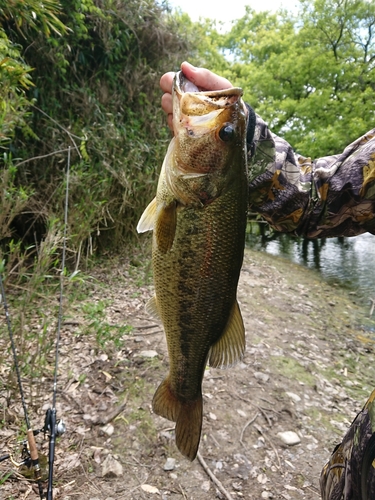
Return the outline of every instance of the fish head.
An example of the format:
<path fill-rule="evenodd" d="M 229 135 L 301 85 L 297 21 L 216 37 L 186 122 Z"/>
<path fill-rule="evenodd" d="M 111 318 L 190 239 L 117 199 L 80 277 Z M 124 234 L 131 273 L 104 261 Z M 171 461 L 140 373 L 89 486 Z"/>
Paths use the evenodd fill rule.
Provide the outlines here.
<path fill-rule="evenodd" d="M 192 193 L 203 189 L 206 200 L 210 201 L 218 194 L 228 180 L 228 175 L 236 175 L 236 165 L 241 169 L 246 161 L 246 117 L 245 108 L 242 98 L 243 93 L 242 89 L 236 87 L 217 91 L 201 91 L 180 72 L 175 75 L 172 94 L 173 98 L 173 125 L 175 137 L 174 141 L 173 160 L 170 164 L 170 173 L 166 172 L 171 189 L 178 192 L 181 197 L 188 192 Z M 176 187 L 180 182 L 180 189 Z"/>

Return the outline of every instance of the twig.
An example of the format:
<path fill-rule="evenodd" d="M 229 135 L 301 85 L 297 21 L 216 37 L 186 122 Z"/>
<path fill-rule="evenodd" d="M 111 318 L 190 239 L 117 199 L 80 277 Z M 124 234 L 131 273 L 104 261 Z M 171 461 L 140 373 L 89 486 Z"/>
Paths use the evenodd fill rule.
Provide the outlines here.
<path fill-rule="evenodd" d="M 370 297 L 370 300 L 372 303 L 371 309 L 370 310 L 369 317 L 371 317 L 374 311 L 375 307 L 375 299 L 371 299 Z"/>
<path fill-rule="evenodd" d="M 21 500 L 26 500 L 26 499 L 30 494 L 30 492 L 31 494 L 33 490 L 32 486 L 29 486 L 28 489 L 23 497 L 23 499 Z"/>
<path fill-rule="evenodd" d="M 257 407 L 259 411 L 260 411 L 267 421 L 268 424 L 271 428 L 272 425 L 271 421 L 266 412 L 262 407 Z"/>
<path fill-rule="evenodd" d="M 179 486 L 179 487 L 184 498 L 185 499 L 187 500 L 187 498 L 186 494 L 181 485 L 180 483 Z"/>
<path fill-rule="evenodd" d="M 220 444 L 218 442 L 214 436 L 215 435 L 211 434 L 209 435 L 215 444 L 218 448 L 221 448 Z"/>
<path fill-rule="evenodd" d="M 77 151 L 80 158 L 82 158 L 81 154 L 74 140 L 73 141 L 73 137 L 81 141 L 85 139 L 72 133 L 61 125 L 61 124 L 54 119 L 46 113 L 46 112 L 34 105 L 32 105 L 32 107 L 44 115 L 57 125 L 60 128 L 69 136 Z"/>
<path fill-rule="evenodd" d="M 198 450 L 197 457 L 197 458 L 203 468 L 211 480 L 219 490 L 227 499 L 228 500 L 233 500 L 233 498 L 230 494 L 212 472 L 201 455 L 199 451 Z"/>
<path fill-rule="evenodd" d="M 158 324 L 153 323 L 153 324 L 148 325 L 144 325 L 134 326 L 135 329 L 150 329 L 158 327 L 160 328 L 160 325 Z"/>
<path fill-rule="evenodd" d="M 243 436 L 245 431 L 248 426 L 254 423 L 257 418 L 259 414 L 258 411 L 253 418 L 246 423 L 242 430 L 240 438 L 240 443 L 244 446 L 242 447 L 246 448 L 245 444 L 243 442 Z"/>
<path fill-rule="evenodd" d="M 265 409 L 255 404 L 249 400 L 243 397 L 236 393 L 233 394 L 239 399 L 249 404 L 261 412 L 267 421 L 268 424 L 271 428 L 272 424 L 266 412 Z M 267 407 L 267 410 L 272 411 L 278 414 L 279 412 L 276 410 L 271 409 L 273 408 L 268 409 Z M 265 400 L 265 401 L 270 403 L 271 404 L 269 401 Z M 259 399 L 263 399 L 264 400 L 265 399 L 261 398 Z"/>
<path fill-rule="evenodd" d="M 161 333 L 163 333 L 163 330 L 159 328 L 160 329 L 152 331 L 146 332 L 140 332 L 140 335 L 145 336 L 151 335 L 155 335 Z M 154 328 L 155 328 L 155 326 L 151 327 Z M 139 327 L 135 327 L 136 329 Z"/>
<path fill-rule="evenodd" d="M 50 153 L 43 155 L 41 155 L 26 159 L 16 164 L 15 166 L 18 167 L 21 165 L 31 161 L 44 158 L 55 155 L 55 154 L 62 153 L 69 151 L 69 148 L 65 148 L 65 149 L 54 151 Z"/>
<path fill-rule="evenodd" d="M 105 417 L 98 418 L 97 420 L 93 421 L 92 420 L 93 425 L 106 425 L 117 417 L 122 413 L 126 406 L 127 402 L 128 393 L 127 393 L 124 401 L 121 405 L 116 408 Z"/>
<path fill-rule="evenodd" d="M 254 426 L 262 436 L 263 437 L 266 439 L 271 446 L 276 456 L 278 464 L 278 467 L 276 464 L 276 466 L 279 470 L 281 467 L 281 463 L 279 455 L 276 448 L 273 443 L 271 439 L 264 433 L 260 426 L 256 425 L 254 425 Z"/>

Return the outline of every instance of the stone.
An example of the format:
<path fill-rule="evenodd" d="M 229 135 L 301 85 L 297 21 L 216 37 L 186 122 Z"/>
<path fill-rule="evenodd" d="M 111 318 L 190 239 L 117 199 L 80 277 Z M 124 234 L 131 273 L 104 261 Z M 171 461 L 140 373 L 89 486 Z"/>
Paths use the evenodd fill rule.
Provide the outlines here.
<path fill-rule="evenodd" d="M 277 435 L 283 442 L 284 443 L 290 446 L 292 446 L 300 443 L 301 442 L 300 438 L 297 433 L 296 433 L 292 431 L 285 431 L 283 432 L 279 432 Z"/>
<path fill-rule="evenodd" d="M 123 475 L 123 468 L 120 462 L 113 458 L 113 456 L 109 454 L 104 461 L 102 467 L 102 476 L 105 477 L 119 477 Z"/>
<path fill-rule="evenodd" d="M 176 460 L 173 458 L 168 457 L 163 467 L 164 470 L 166 471 L 170 471 L 175 469 L 176 464 Z"/>
<path fill-rule="evenodd" d="M 108 424 L 100 428 L 102 432 L 110 436 L 114 433 L 114 426 L 112 424 Z"/>
<path fill-rule="evenodd" d="M 141 487 L 141 489 L 147 493 L 160 494 L 160 491 L 155 487 L 151 485 L 147 484 L 142 484 Z"/>
<path fill-rule="evenodd" d="M 268 382 L 269 378 L 270 378 L 268 374 L 261 372 L 254 372 L 254 375 L 256 379 L 264 383 Z"/>
<path fill-rule="evenodd" d="M 158 354 L 155 350 L 144 350 L 139 353 L 139 356 L 149 358 L 153 358 L 159 355 Z"/>
<path fill-rule="evenodd" d="M 292 392 L 286 392 L 286 393 L 290 398 L 291 399 L 296 403 L 300 402 L 301 401 L 301 397 L 296 394 Z"/>

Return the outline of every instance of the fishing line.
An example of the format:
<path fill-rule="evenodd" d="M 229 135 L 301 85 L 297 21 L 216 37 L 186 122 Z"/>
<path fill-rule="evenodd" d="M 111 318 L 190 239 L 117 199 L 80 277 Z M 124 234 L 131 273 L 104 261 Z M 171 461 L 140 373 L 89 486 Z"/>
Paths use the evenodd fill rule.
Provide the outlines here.
<path fill-rule="evenodd" d="M 19 391 L 21 399 L 27 430 L 27 438 L 29 446 L 29 452 L 31 460 L 31 465 L 34 472 L 34 477 L 38 484 L 39 493 L 41 500 L 43 497 L 43 491 L 41 483 L 41 471 L 39 463 L 37 447 L 36 446 L 34 433 L 31 428 L 30 421 L 28 414 L 27 407 L 22 384 L 17 355 L 8 307 L 1 272 L 0 274 L 0 290 L 3 303 L 11 346 L 16 373 Z"/>
<path fill-rule="evenodd" d="M 70 145 L 68 151 L 68 156 L 66 174 L 66 187 L 65 194 L 64 217 L 63 245 L 62 252 L 62 257 L 60 281 L 59 309 L 56 336 L 55 359 L 53 390 L 52 401 L 52 407 L 46 413 L 44 430 L 49 432 L 49 468 L 48 475 L 47 500 L 52 500 L 53 496 L 53 469 L 56 437 L 65 432 L 65 425 L 62 420 L 56 423 L 56 409 L 57 387 L 59 353 L 59 349 L 63 311 L 64 272 L 65 272 L 66 247 L 68 216 L 69 183 L 70 167 Z"/>

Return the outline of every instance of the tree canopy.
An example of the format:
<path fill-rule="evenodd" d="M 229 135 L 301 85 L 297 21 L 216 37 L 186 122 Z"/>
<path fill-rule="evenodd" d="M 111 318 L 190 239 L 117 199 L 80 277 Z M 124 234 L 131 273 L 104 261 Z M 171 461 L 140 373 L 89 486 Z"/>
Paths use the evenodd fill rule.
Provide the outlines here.
<path fill-rule="evenodd" d="M 282 10 L 278 14 L 256 13 L 248 7 L 245 16 L 237 21 L 222 42 L 222 47 L 228 50 L 233 58 L 233 80 L 245 89 L 245 97 L 268 123 L 274 132 L 285 137 L 300 153 L 314 157 L 341 152 L 346 145 L 372 127 L 374 122 L 375 72 L 375 3 L 364 0 L 302 0 L 299 14 L 294 16 Z"/>

